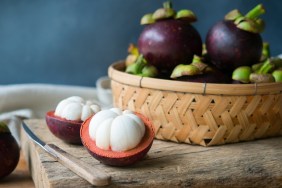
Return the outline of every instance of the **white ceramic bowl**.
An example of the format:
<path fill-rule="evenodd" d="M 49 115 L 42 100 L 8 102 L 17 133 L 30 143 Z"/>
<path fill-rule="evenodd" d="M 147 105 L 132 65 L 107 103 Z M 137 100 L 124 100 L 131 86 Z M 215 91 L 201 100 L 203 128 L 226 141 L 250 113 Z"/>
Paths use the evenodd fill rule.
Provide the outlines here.
<path fill-rule="evenodd" d="M 113 103 L 111 85 L 111 81 L 109 77 L 105 76 L 102 77 L 101 77 L 96 81 L 97 95 L 97 96 L 99 100 L 102 105 L 103 106 L 110 107 L 114 104 L 111 103 Z"/>

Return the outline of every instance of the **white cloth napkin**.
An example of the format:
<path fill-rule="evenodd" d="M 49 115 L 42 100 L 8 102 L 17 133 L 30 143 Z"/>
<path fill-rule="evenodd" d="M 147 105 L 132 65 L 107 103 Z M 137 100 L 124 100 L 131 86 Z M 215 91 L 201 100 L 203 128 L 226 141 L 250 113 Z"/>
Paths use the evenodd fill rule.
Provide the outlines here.
<path fill-rule="evenodd" d="M 43 84 L 17 84 L 13 85 L 0 85 L 0 121 L 4 121 L 8 124 L 11 131 L 14 136 L 18 142 L 20 141 L 19 132 L 22 120 L 28 118 L 44 118 L 46 111 L 54 110 L 58 103 L 59 102 L 64 99 L 71 96 L 79 96 L 87 100 L 95 100 L 103 109 L 103 105 L 98 99 L 96 88 L 92 87 L 70 86 L 63 85 Z"/>

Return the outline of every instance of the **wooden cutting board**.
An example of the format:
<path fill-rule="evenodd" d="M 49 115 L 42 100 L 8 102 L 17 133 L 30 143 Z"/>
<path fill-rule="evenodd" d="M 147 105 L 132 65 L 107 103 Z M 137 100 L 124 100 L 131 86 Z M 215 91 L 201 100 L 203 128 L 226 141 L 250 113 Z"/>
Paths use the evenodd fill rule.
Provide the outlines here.
<path fill-rule="evenodd" d="M 33 119 L 24 121 L 40 138 L 46 142 L 55 144 L 75 156 L 81 160 L 86 162 L 94 168 L 104 171 L 112 177 L 111 187 L 214 187 L 282 187 L 282 137 L 254 141 L 220 146 L 207 147 L 173 143 L 157 140 L 154 141 L 153 145 L 146 158 L 134 165 L 129 167 L 112 167 L 104 165 L 92 158 L 83 146 L 76 146 L 67 144 L 59 140 L 52 135 L 47 128 L 44 120 L 40 119 Z M 44 188 L 47 187 L 61 188 L 66 187 L 91 187 L 90 184 L 66 168 L 52 158 L 43 150 L 28 139 L 24 131 L 22 131 L 22 146 L 24 154 L 29 164 L 32 177 L 36 187 Z"/>

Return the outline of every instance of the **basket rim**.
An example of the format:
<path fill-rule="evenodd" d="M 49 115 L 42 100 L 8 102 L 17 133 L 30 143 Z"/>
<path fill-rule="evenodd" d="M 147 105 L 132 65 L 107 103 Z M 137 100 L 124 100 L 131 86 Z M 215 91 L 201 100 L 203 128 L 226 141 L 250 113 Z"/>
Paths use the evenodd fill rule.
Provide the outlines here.
<path fill-rule="evenodd" d="M 179 92 L 199 94 L 224 95 L 232 95 L 241 96 L 250 95 L 273 94 L 278 94 L 282 93 L 282 83 L 264 83 L 256 84 L 258 83 L 250 84 L 226 84 L 204 83 L 189 82 L 183 81 L 171 80 L 155 78 L 144 77 L 136 75 L 129 74 L 124 72 L 125 64 L 124 60 L 120 60 L 110 65 L 108 69 L 108 75 L 110 79 L 120 83 L 132 86 L 143 88 L 153 89 L 166 91 Z"/>

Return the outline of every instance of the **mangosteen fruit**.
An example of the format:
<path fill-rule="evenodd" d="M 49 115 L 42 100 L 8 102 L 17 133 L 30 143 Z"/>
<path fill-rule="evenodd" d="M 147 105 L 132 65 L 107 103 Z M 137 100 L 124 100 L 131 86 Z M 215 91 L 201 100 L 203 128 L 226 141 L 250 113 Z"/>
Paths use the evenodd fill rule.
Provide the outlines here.
<path fill-rule="evenodd" d="M 230 83 L 231 81 L 229 74 L 227 74 L 221 71 L 215 67 L 209 64 L 204 62 L 203 58 L 196 55 L 194 55 L 192 63 L 187 65 L 188 64 L 180 64 L 176 66 L 172 72 L 170 78 L 175 79 L 181 81 L 197 82 L 204 83 Z"/>
<path fill-rule="evenodd" d="M 76 121 L 72 120 L 67 120 L 63 118 L 59 117 L 55 115 L 55 111 L 50 111 L 46 113 L 46 118 L 45 116 L 47 126 L 53 135 L 62 140 L 68 143 L 75 144 L 81 144 L 80 133 L 79 135 L 81 124 L 84 122 L 80 120 Z"/>
<path fill-rule="evenodd" d="M 233 72 L 232 75 L 233 83 L 249 83 L 250 81 L 250 75 L 252 72 L 252 71 L 251 67 L 247 66 L 239 66 L 241 67 L 237 67 Z"/>
<path fill-rule="evenodd" d="M 16 167 L 19 161 L 20 153 L 20 149 L 15 139 L 12 135 L 8 127 L 4 122 L 0 122 L 0 179 L 5 177 L 12 173 Z"/>
<path fill-rule="evenodd" d="M 138 56 L 134 63 L 131 64 L 126 66 L 126 68 L 125 72 L 132 74 L 137 75 L 144 77 L 156 77 L 158 76 L 158 72 L 157 68 L 152 65 L 148 64 L 148 63 L 144 58 L 142 54 Z"/>
<path fill-rule="evenodd" d="M 260 34 L 264 28 L 264 24 L 263 20 L 258 17 L 265 12 L 264 7 L 260 4 L 250 11 L 244 16 L 237 10 L 233 10 L 226 15 L 224 20 L 220 21 L 213 26 L 211 28 L 208 32 L 206 38 L 206 47 L 209 58 L 214 65 L 218 68 L 222 70 L 232 72 L 236 68 L 242 66 L 251 66 L 251 65 L 259 62 L 262 54 L 262 50 L 263 44 L 262 38 Z"/>
<path fill-rule="evenodd" d="M 277 82 L 282 82 L 282 69 L 278 69 L 278 70 L 273 71 L 272 75 L 274 78 L 276 83 Z"/>
<path fill-rule="evenodd" d="M 87 118 L 100 111 L 100 107 L 96 104 L 91 101 L 86 101 L 82 98 L 77 96 L 74 96 L 61 100 L 57 106 L 55 111 L 51 111 L 47 112 L 45 117 L 46 123 L 51 133 L 58 138 L 68 143 L 73 144 L 81 144 L 80 129 L 82 124 Z"/>
<path fill-rule="evenodd" d="M 177 78 L 177 80 L 182 81 L 192 82 L 205 83 L 216 83 L 220 84 L 227 83 L 225 84 L 231 83 L 231 81 L 230 77 L 229 77 L 221 71 L 215 68 L 214 69 L 214 70 L 210 72 L 204 74 L 200 74 L 192 76 L 184 76 Z"/>
<path fill-rule="evenodd" d="M 276 58 L 271 58 L 270 56 L 270 52 L 269 45 L 265 43 L 264 42 L 261 60 L 261 62 L 254 64 L 251 66 L 242 66 L 238 67 L 233 71 L 232 75 L 233 83 L 236 83 L 236 81 L 240 83 L 262 83 L 277 82 L 279 79 L 276 71 L 278 71 L 282 65 L 282 61 L 280 59 Z"/>
<path fill-rule="evenodd" d="M 144 158 L 151 147 L 154 139 L 154 130 L 153 126 L 149 120 L 139 113 L 135 113 L 129 110 L 122 110 L 118 108 L 111 108 L 113 109 L 103 110 L 99 112 L 85 121 L 82 125 L 80 134 L 81 134 L 82 143 L 91 155 L 99 161 L 104 164 L 112 166 L 125 166 L 132 165 Z"/>
<path fill-rule="evenodd" d="M 141 20 L 141 24 L 145 25 L 145 26 L 139 37 L 138 41 L 138 45 L 139 53 L 143 54 L 144 58 L 148 61 L 148 63 L 154 66 L 161 72 L 170 72 L 177 65 L 183 63 L 191 63 L 194 54 L 201 55 L 202 51 L 202 41 L 200 35 L 196 29 L 190 23 L 196 21 L 196 17 L 192 11 L 188 10 L 181 10 L 177 12 L 172 9 L 171 3 L 165 1 L 164 7 L 157 10 L 152 14 L 148 14 L 144 16 Z"/>

